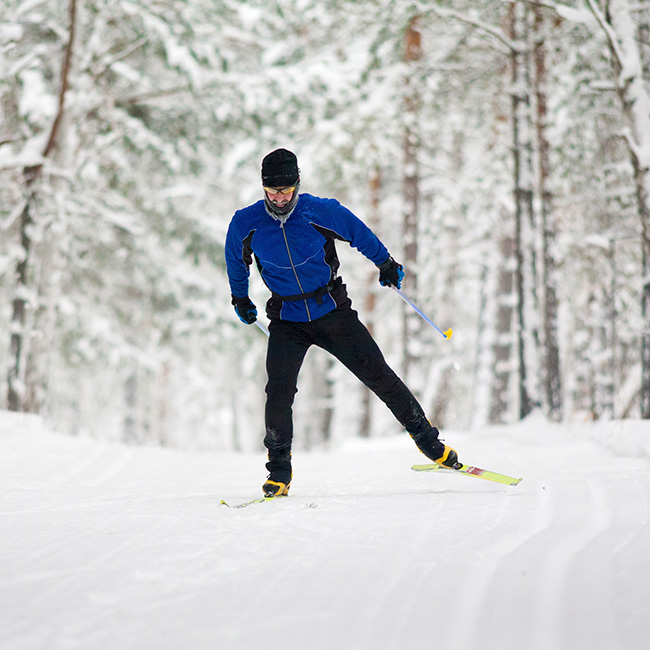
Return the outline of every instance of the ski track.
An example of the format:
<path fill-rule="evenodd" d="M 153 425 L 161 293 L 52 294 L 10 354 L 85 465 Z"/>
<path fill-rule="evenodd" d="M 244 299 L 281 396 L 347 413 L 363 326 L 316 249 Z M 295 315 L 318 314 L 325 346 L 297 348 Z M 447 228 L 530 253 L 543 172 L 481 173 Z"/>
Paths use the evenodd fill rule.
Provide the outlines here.
<path fill-rule="evenodd" d="M 560 648 L 600 648 L 608 650 L 619 648 L 646 648 L 648 639 L 633 638 L 644 618 L 639 614 L 629 627 L 621 625 L 617 613 L 620 591 L 627 592 L 624 582 L 635 573 L 632 564 L 617 572 L 612 565 L 621 554 L 613 548 L 622 533 L 629 534 L 632 540 L 643 537 L 648 548 L 647 526 L 639 526 L 637 516 L 627 516 L 628 510 L 618 511 L 622 503 L 640 503 L 633 498 L 634 482 L 622 482 L 619 473 L 612 471 L 608 481 L 566 476 L 548 484 L 533 516 L 530 529 L 519 545 L 504 554 L 490 579 L 485 581 L 483 593 L 475 608 L 477 625 L 462 647 L 498 648 L 512 643 L 530 649 L 549 650 Z M 650 606 L 650 588 L 640 582 L 635 591 Z M 625 493 L 609 505 L 607 495 L 616 490 L 623 492 L 622 485 Z M 647 500 L 642 500 L 636 511 L 647 510 Z"/>
<path fill-rule="evenodd" d="M 218 506 L 221 497 L 234 504 L 254 497 L 264 476 L 263 455 L 197 454 L 131 448 L 51 435 L 9 435 L 0 430 L 0 650 L 178 650 L 267 650 L 278 645 L 286 650 L 402 650 L 500 650 L 505 647 L 534 650 L 645 650 L 648 646 L 650 598 L 650 483 L 647 460 L 616 457 L 590 440 L 532 435 L 527 439 L 498 432 L 489 439 L 462 433 L 453 439 L 470 460 L 501 471 L 520 471 L 526 480 L 515 489 L 459 476 L 415 474 L 407 468 L 419 459 L 405 437 L 350 444 L 332 452 L 295 453 L 292 497 L 237 510 Z"/>
<path fill-rule="evenodd" d="M 551 503 L 552 517 L 547 528 L 539 533 L 531 542 L 535 549 L 533 556 L 538 558 L 535 601 L 537 605 L 531 622 L 530 647 L 543 649 L 561 647 L 567 629 L 571 629 L 573 618 L 568 616 L 567 627 L 562 627 L 561 623 L 574 606 L 573 594 L 567 592 L 576 560 L 590 542 L 610 526 L 613 520 L 612 514 L 606 506 L 602 492 L 592 480 L 576 480 L 572 477 L 560 477 L 557 486 L 551 489 Z M 604 644 L 612 640 L 612 634 L 605 630 Z M 573 640 L 579 644 L 588 640 L 582 635 Z M 572 507 L 560 507 L 563 500 L 568 500 Z M 608 620 L 603 607 L 600 620 Z M 587 647 L 596 647 L 593 641 L 587 643 Z M 578 602 L 583 601 L 583 595 L 578 593 Z M 593 623 L 585 632 L 596 627 Z"/>

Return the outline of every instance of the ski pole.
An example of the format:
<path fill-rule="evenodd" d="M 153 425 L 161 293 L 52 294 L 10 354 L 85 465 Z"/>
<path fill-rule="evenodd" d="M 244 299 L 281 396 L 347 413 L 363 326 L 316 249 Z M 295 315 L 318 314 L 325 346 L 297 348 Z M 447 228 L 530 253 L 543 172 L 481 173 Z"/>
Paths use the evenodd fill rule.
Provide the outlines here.
<path fill-rule="evenodd" d="M 268 338 L 270 336 L 268 328 L 257 320 L 256 319 L 255 324 Z"/>
<path fill-rule="evenodd" d="M 402 299 L 419 315 L 446 339 L 451 338 L 453 332 L 451 328 L 450 328 L 444 332 L 440 329 L 410 300 L 406 297 L 402 291 L 393 286 L 393 288 Z"/>

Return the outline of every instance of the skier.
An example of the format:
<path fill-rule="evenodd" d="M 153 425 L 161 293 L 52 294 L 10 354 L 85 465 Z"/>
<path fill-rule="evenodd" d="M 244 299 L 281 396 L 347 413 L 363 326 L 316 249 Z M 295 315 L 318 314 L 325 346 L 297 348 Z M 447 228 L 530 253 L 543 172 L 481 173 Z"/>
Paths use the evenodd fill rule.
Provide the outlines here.
<path fill-rule="evenodd" d="M 307 350 L 312 344 L 321 347 L 337 358 L 386 404 L 424 455 L 439 465 L 455 468 L 459 467 L 457 453 L 438 439 L 439 430 L 431 425 L 413 394 L 387 364 L 380 349 L 351 306 L 342 278 L 338 274 L 339 264 L 334 240 L 346 241 L 378 266 L 380 285 L 400 288 L 404 271 L 373 232 L 350 211 L 337 201 L 300 193 L 300 174 L 295 154 L 285 149 L 277 149 L 263 158 L 261 172 L 264 199 L 234 213 L 227 233 L 225 254 L 233 305 L 239 318 L 248 325 L 257 320 L 257 309 L 248 295 L 250 267 L 254 258 L 262 278 L 271 293 L 265 309 L 270 322 L 266 365 L 267 373 L 264 444 L 268 452 L 268 477 L 262 488 L 265 496 L 287 495 L 292 478 L 291 449 L 293 434 L 292 407 L 297 388 L 298 375 Z"/>

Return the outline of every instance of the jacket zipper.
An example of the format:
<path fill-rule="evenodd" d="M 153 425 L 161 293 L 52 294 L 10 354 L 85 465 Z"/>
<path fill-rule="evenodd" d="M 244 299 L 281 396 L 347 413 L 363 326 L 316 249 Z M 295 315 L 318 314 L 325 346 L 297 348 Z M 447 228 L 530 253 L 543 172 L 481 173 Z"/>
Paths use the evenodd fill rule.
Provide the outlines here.
<path fill-rule="evenodd" d="M 281 223 L 280 226 L 282 230 L 286 247 L 288 254 L 290 263 L 293 271 L 301 293 L 305 293 L 298 276 L 297 271 L 294 265 L 284 226 L 284 223 Z M 304 303 L 308 318 L 308 322 L 312 320 L 309 308 L 305 298 Z"/>

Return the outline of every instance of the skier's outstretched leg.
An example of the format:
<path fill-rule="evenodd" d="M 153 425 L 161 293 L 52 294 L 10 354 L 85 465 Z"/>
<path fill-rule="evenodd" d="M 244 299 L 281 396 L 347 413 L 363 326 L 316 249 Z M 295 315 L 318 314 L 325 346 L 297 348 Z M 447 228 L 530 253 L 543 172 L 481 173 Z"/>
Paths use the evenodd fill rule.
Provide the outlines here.
<path fill-rule="evenodd" d="M 438 439 L 439 431 L 428 420 L 421 406 L 411 391 L 388 365 L 380 349 L 367 329 L 358 319 L 357 312 L 349 308 L 339 308 L 314 322 L 315 330 L 315 343 L 335 356 L 384 402 L 413 439 L 422 453 L 435 462 L 448 467 L 454 467 L 458 461 L 457 453 Z"/>

